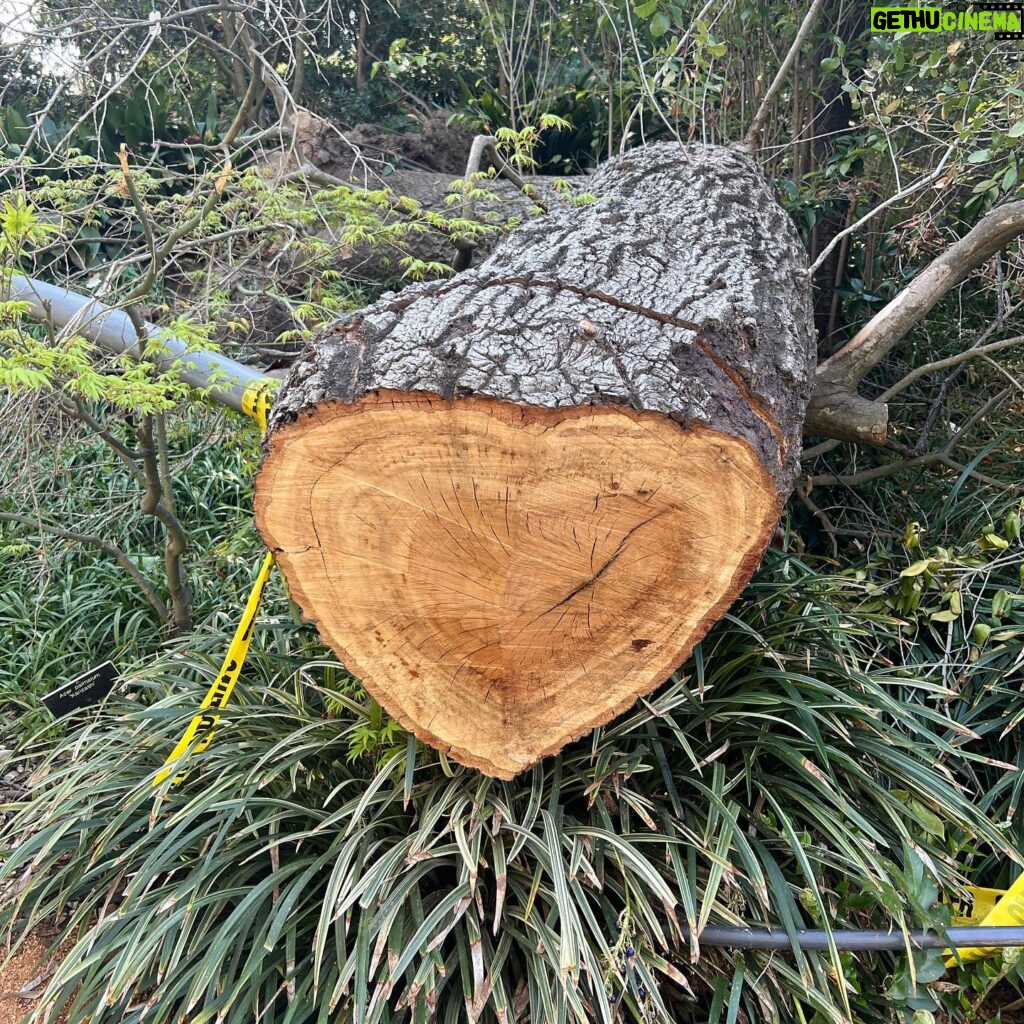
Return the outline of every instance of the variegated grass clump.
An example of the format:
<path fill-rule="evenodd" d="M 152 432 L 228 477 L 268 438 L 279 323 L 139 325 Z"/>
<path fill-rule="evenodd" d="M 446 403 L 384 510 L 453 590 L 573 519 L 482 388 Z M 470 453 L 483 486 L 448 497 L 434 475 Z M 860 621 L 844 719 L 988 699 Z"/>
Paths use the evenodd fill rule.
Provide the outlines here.
<path fill-rule="evenodd" d="M 57 920 L 75 944 L 46 986 L 35 1019 L 104 1022 L 448 1022 L 896 1020 L 904 1009 L 886 995 L 884 979 L 905 969 L 897 954 L 759 953 L 705 948 L 698 935 L 707 923 L 800 927 L 887 926 L 897 929 L 942 924 L 934 896 L 955 879 L 964 850 L 1008 851 L 1009 841 L 986 821 L 952 771 L 965 760 L 939 684 L 891 667 L 885 651 L 898 623 L 882 614 L 854 619 L 843 609 L 858 599 L 854 580 L 819 575 L 792 557 L 773 554 L 731 615 L 717 625 L 680 676 L 616 721 L 508 783 L 453 764 L 395 728 L 336 666 L 317 659 L 306 631 L 278 618 L 262 631 L 249 668 L 207 751 L 195 756 L 180 787 L 153 789 L 152 780 L 191 715 L 226 638 L 218 631 L 173 644 L 131 675 L 127 692 L 69 732 L 37 769 L 32 798 L 1 836 L 4 919 L 16 938 L 38 922 Z M 916 969 L 930 977 L 924 953 Z"/>

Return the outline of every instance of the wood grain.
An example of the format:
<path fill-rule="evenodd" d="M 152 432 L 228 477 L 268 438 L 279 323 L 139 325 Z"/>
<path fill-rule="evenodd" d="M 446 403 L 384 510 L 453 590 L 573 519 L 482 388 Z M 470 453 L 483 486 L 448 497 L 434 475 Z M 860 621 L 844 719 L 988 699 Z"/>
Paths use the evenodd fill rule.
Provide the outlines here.
<path fill-rule="evenodd" d="M 593 177 L 594 204 L 539 216 L 509 236 L 481 266 L 446 281 L 411 287 L 346 316 L 314 339 L 276 397 L 256 498 L 257 528 L 280 559 L 294 596 L 344 663 L 390 713 L 424 740 L 489 773 L 507 778 L 619 713 L 670 675 L 738 593 L 757 565 L 792 485 L 815 358 L 805 253 L 754 161 L 729 149 L 673 145 L 649 146 L 608 162 Z"/>

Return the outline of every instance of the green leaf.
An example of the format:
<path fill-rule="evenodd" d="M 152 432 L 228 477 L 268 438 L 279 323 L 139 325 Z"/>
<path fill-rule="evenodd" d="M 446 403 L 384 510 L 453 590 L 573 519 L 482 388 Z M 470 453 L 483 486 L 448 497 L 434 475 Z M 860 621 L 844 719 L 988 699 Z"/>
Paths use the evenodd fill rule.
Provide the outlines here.
<path fill-rule="evenodd" d="M 668 16 L 665 12 L 659 11 L 650 21 L 649 29 L 652 37 L 658 38 L 668 32 L 671 26 L 670 20 Z"/>
<path fill-rule="evenodd" d="M 915 952 L 915 966 L 918 983 L 925 984 L 941 980 L 946 974 L 944 959 L 939 950 L 920 950 Z"/>
<path fill-rule="evenodd" d="M 915 562 L 905 569 L 900 574 L 900 578 L 909 578 L 918 576 L 937 567 L 941 563 L 934 559 L 923 559 Z"/>

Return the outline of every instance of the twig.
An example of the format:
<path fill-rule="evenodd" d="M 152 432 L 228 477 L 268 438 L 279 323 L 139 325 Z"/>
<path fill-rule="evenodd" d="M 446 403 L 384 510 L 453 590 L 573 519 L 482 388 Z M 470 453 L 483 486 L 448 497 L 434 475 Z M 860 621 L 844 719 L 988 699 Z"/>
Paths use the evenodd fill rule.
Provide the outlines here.
<path fill-rule="evenodd" d="M 203 222 L 212 210 L 223 191 L 225 176 L 231 169 L 231 159 L 226 157 L 225 165 L 200 210 L 169 233 L 159 246 L 152 249 L 150 266 L 137 284 L 122 300 L 125 308 L 148 295 L 155 282 L 161 265 L 174 249 L 175 245 Z M 254 74 L 250 80 L 249 89 L 236 116 L 221 142 L 221 147 L 226 151 L 244 127 L 247 105 L 255 91 L 258 77 Z M 136 204 L 137 193 L 132 202 L 142 217 L 144 229 L 148 219 L 140 202 Z M 134 187 L 129 173 L 126 177 L 126 186 L 131 196 Z M 127 160 L 122 157 L 122 172 L 127 166 Z"/>
<path fill-rule="evenodd" d="M 801 454 L 801 460 L 806 461 L 810 461 L 820 456 L 830 452 L 844 442 L 836 439 L 829 439 L 802 451 Z"/>
<path fill-rule="evenodd" d="M 535 188 L 525 181 L 499 151 L 494 137 L 488 136 L 477 136 L 474 140 L 474 148 L 478 140 L 483 139 L 483 151 L 494 163 L 500 175 L 504 177 L 527 196 L 534 204 L 544 212 L 548 212 L 547 205 L 535 196 Z M 470 163 L 467 167 L 467 179 L 473 174 L 478 172 L 482 156 L 477 156 L 476 165 L 471 172 L 469 168 L 473 159 L 471 152 Z"/>
<path fill-rule="evenodd" d="M 942 381 L 938 393 L 930 405 L 929 411 L 915 446 L 915 454 L 923 454 L 927 449 L 928 441 L 945 404 L 949 389 L 966 370 L 966 363 L 961 363 L 948 375 Z"/>
<path fill-rule="evenodd" d="M 153 415 L 146 415 L 140 425 L 138 432 L 143 445 L 142 465 L 146 480 L 146 489 L 140 504 L 141 512 L 152 516 L 162 523 L 165 532 L 164 551 L 165 572 L 171 603 L 168 621 L 175 632 L 184 632 L 191 628 L 191 598 L 181 558 L 186 550 L 186 537 L 179 521 L 167 507 L 164 501 L 163 489 L 154 436 L 155 430 Z"/>
<path fill-rule="evenodd" d="M 823 0 L 814 0 L 800 26 L 792 45 L 762 101 L 742 142 L 743 147 L 751 151 L 755 150 L 759 144 L 764 125 L 767 120 L 771 105 L 790 71 L 802 46 L 815 22 L 823 4 Z"/>
<path fill-rule="evenodd" d="M 177 517 L 176 503 L 173 492 L 173 480 L 171 472 L 166 429 L 166 417 L 162 412 L 154 417 L 158 461 L 163 499 L 171 515 Z"/>
<path fill-rule="evenodd" d="M 894 204 L 908 197 L 925 186 L 938 179 L 956 146 L 949 146 L 939 163 L 929 174 L 891 196 L 873 208 L 855 222 L 835 235 L 814 261 L 808 272 L 809 276 L 813 276 L 838 243 L 859 229 L 878 214 Z"/>
<path fill-rule="evenodd" d="M 973 427 L 1001 405 L 1012 394 L 1012 389 L 1005 388 L 992 397 L 965 422 L 953 435 L 943 450 L 947 454 L 953 451 L 960 439 L 968 433 Z"/>
<path fill-rule="evenodd" d="M 828 516 L 810 497 L 809 491 L 802 480 L 798 480 L 794 487 L 794 491 L 801 502 L 822 525 L 830 540 L 833 557 L 838 558 L 838 543 L 836 537 L 836 528 Z"/>
<path fill-rule="evenodd" d="M 286 184 L 298 181 L 305 181 L 325 189 L 344 187 L 354 187 L 351 183 L 316 167 L 309 160 L 302 159 L 296 169 L 288 173 L 283 180 Z"/>
<path fill-rule="evenodd" d="M 687 28 L 679 38 L 671 54 L 652 76 L 641 74 L 640 79 L 643 89 L 647 94 L 655 110 L 670 132 L 674 133 L 673 127 L 665 118 L 658 104 L 654 89 L 660 87 L 660 80 L 666 75 L 674 60 L 683 52 L 691 37 L 691 29 Z M 642 96 L 633 106 L 622 129 L 620 145 L 620 154 L 626 151 L 629 134 L 634 120 L 640 115 L 645 101 Z M 625 9 L 631 37 L 638 59 L 638 66 L 643 67 L 644 61 L 637 42 L 637 33 L 633 24 L 628 4 Z M 691 20 L 691 25 L 698 25 L 715 4 L 715 0 L 707 0 L 704 6 Z M 608 11 L 606 4 L 602 4 L 609 21 L 614 27 L 615 19 Z"/>
<path fill-rule="evenodd" d="M 135 209 L 139 217 L 153 264 L 157 259 L 157 249 L 151 220 L 139 194 L 128 162 L 126 144 L 122 143 L 118 152 L 118 158 L 124 182 Z"/>
<path fill-rule="evenodd" d="M 1021 484 L 1011 484 L 967 467 L 952 458 L 951 452 L 955 450 L 961 439 L 981 420 L 1001 404 L 1012 392 L 1007 387 L 984 404 L 950 439 L 942 448 L 926 454 L 909 457 L 897 462 L 889 463 L 851 475 L 824 474 L 808 478 L 809 486 L 855 486 L 891 476 L 906 469 L 924 467 L 937 464 L 943 465 L 957 472 L 963 473 L 983 484 L 1011 491 L 1021 490 Z M 890 448 L 894 447 L 890 441 Z"/>
<path fill-rule="evenodd" d="M 916 368 L 882 394 L 877 401 L 886 401 L 902 392 L 918 379 L 931 373 L 955 367 L 975 358 L 986 357 L 1002 350 L 1024 344 L 1024 335 L 981 346 L 969 348 L 949 357 L 926 364 Z"/>
<path fill-rule="evenodd" d="M 68 414 L 84 423 L 109 446 L 139 483 L 144 483 L 144 477 L 137 463 L 140 453 L 134 451 L 117 438 L 86 409 L 79 399 L 66 397 L 61 399 L 61 407 Z"/>
<path fill-rule="evenodd" d="M 164 623 L 171 623 L 171 617 L 166 605 L 140 570 L 120 547 L 95 535 L 78 533 L 31 518 L 14 513 L 0 512 L 0 520 L 24 525 L 61 538 L 96 547 L 117 561 L 137 584 L 150 604 Z"/>
<path fill-rule="evenodd" d="M 982 361 L 987 363 L 997 372 L 1009 380 L 1016 390 L 1020 391 L 1024 391 L 1024 383 L 1012 374 L 1002 365 L 987 355 L 982 357 Z"/>
<path fill-rule="evenodd" d="M 467 186 L 471 189 L 473 178 L 480 173 L 480 168 L 484 155 L 488 156 L 494 164 L 499 174 L 508 180 L 544 212 L 548 212 L 547 206 L 533 194 L 534 190 L 503 157 L 498 150 L 495 137 L 486 135 L 477 135 L 472 143 L 464 177 Z M 458 251 L 454 264 L 454 269 L 460 271 L 469 267 L 475 247 L 471 240 L 459 239 L 451 239 Z M 474 219 L 474 210 L 472 198 L 467 194 L 463 206 L 463 218 Z"/>
<path fill-rule="evenodd" d="M 1009 491 L 1017 491 L 1021 485 L 1010 484 L 974 470 L 966 470 L 966 466 L 939 452 L 933 452 L 925 455 L 887 464 L 851 475 L 825 474 L 810 477 L 808 482 L 812 486 L 843 486 L 852 487 L 877 480 L 884 479 L 908 469 L 925 467 L 940 464 L 960 473 L 967 472 L 968 476 L 986 485 Z"/>

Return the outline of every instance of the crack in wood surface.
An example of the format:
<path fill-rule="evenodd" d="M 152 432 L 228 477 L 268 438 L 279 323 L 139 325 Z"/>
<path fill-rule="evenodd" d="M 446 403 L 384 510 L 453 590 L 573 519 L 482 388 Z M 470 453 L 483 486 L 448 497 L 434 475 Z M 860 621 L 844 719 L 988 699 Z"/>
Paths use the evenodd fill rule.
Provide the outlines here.
<path fill-rule="evenodd" d="M 784 462 L 788 448 L 782 430 L 776 419 L 771 415 L 762 399 L 750 391 L 746 383 L 738 372 L 714 352 L 703 337 L 697 337 L 696 343 L 701 352 L 708 358 L 725 374 L 738 390 L 752 412 L 762 421 L 772 434 L 778 444 L 780 452 L 780 461 Z"/>
<path fill-rule="evenodd" d="M 620 541 L 615 551 L 597 571 L 592 574 L 590 578 L 581 583 L 565 597 L 540 614 L 531 623 L 538 621 L 548 614 L 567 603 L 598 581 L 616 561 L 625 550 L 625 546 L 632 535 L 638 530 L 658 518 L 664 512 L 659 512 L 629 530 Z"/>
<path fill-rule="evenodd" d="M 547 288 L 556 291 L 566 291 L 588 299 L 594 299 L 618 309 L 651 319 L 659 323 L 698 333 L 702 330 L 698 323 L 618 298 L 606 292 L 577 285 L 555 279 L 546 279 L 525 275 L 518 275 L 484 280 L 457 280 L 450 284 L 427 291 L 419 291 L 382 306 L 375 307 L 373 312 L 403 312 L 420 299 L 442 297 L 464 287 L 479 291 L 495 287 Z M 362 326 L 366 316 L 357 314 L 333 329 L 343 333 L 352 333 Z"/>

